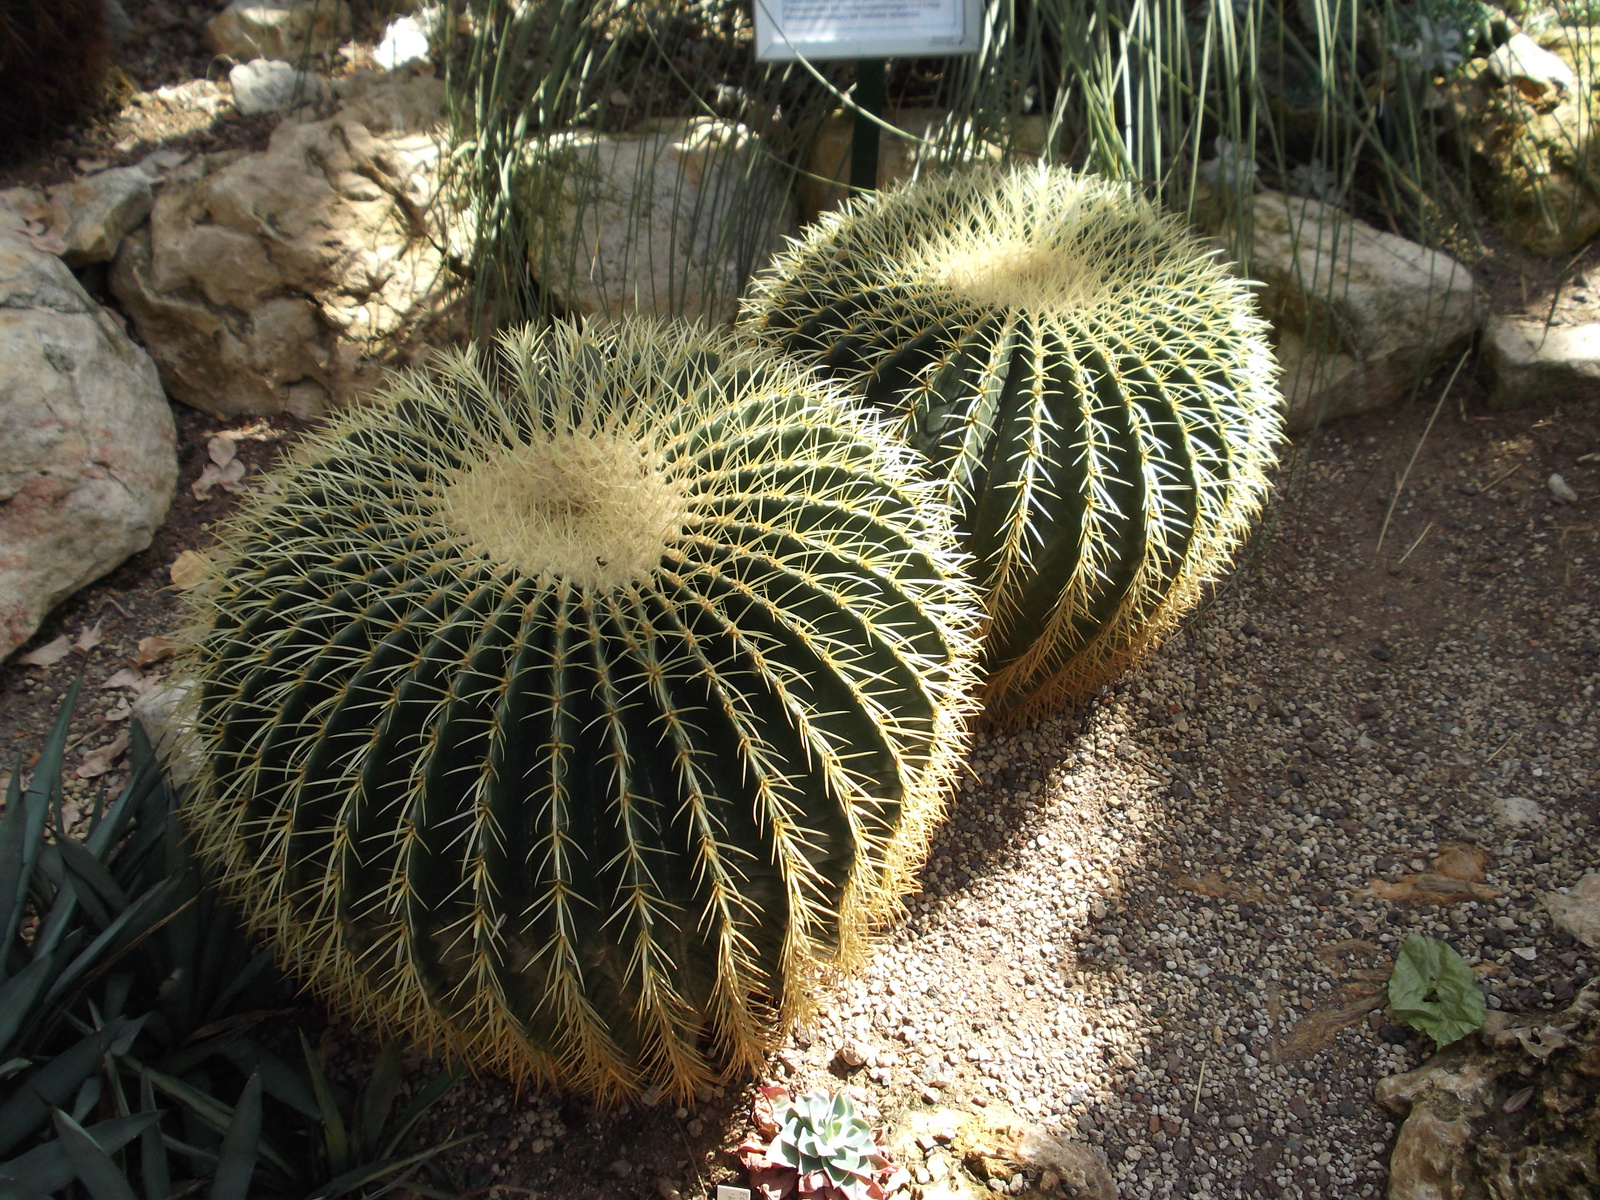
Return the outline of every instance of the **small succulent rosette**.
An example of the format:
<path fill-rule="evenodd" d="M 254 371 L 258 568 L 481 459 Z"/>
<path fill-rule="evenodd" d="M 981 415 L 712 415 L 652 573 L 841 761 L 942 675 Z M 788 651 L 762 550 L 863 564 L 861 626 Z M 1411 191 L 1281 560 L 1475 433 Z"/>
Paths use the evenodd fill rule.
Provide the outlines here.
<path fill-rule="evenodd" d="M 788 1196 L 817 1197 L 821 1200 L 885 1200 L 910 1181 L 905 1169 L 892 1163 L 885 1145 L 885 1129 L 871 1127 L 846 1094 L 817 1091 L 795 1097 L 782 1085 L 760 1086 L 752 1108 L 756 1132 L 741 1145 L 737 1154 L 750 1174 L 751 1185 L 767 1200 L 784 1200 Z"/>

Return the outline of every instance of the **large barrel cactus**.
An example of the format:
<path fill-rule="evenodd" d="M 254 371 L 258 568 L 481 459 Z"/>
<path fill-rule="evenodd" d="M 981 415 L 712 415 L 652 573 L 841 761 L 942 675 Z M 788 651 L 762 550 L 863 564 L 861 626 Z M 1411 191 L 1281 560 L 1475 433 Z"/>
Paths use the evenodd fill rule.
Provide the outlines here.
<path fill-rule="evenodd" d="M 858 962 L 869 929 L 898 910 L 965 747 L 981 608 L 962 576 L 948 513 L 894 437 L 813 376 L 712 333 L 648 326 L 596 333 L 561 327 L 502 338 L 498 359 L 457 353 L 313 435 L 221 536 L 215 570 L 198 597 L 187 746 L 203 753 L 187 814 L 226 885 L 290 967 L 344 1009 L 488 1068 L 617 1100 L 652 1088 L 677 1096 L 758 1062 L 821 971 Z"/>
<path fill-rule="evenodd" d="M 746 328 L 854 388 L 892 420 L 950 490 L 988 607 L 984 704 L 991 721 L 1011 724 L 1103 684 L 1167 632 L 1223 567 L 1260 508 L 1282 423 L 1275 364 L 1248 288 L 1174 218 L 1160 214 L 1127 186 L 1059 169 L 986 169 L 928 179 L 860 199 L 822 221 L 758 280 L 743 317 Z"/>

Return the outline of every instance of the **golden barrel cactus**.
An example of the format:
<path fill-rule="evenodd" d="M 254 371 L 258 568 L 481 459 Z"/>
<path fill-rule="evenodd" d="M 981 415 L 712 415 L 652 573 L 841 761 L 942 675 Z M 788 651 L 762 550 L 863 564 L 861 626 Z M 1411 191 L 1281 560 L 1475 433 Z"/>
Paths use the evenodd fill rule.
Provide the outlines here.
<path fill-rule="evenodd" d="M 1129 186 L 1041 166 L 945 174 L 865 196 L 821 221 L 758 279 L 742 319 L 746 330 L 857 391 L 931 461 L 933 474 L 949 488 L 987 608 L 985 708 L 992 722 L 1012 723 L 1092 691 L 1157 642 L 1224 568 L 1261 506 L 1283 426 L 1276 368 L 1249 288 L 1175 218 L 1159 213 Z"/>
<path fill-rule="evenodd" d="M 405 376 L 379 403 L 343 413 L 305 443 L 221 535 L 213 576 L 197 593 L 187 743 L 204 764 L 185 812 L 225 884 L 289 968 L 346 1011 L 488 1068 L 617 1100 L 652 1089 L 682 1097 L 723 1073 L 754 1068 L 821 972 L 858 962 L 869 929 L 898 911 L 965 746 L 981 608 L 962 576 L 948 513 L 893 436 L 812 376 L 717 334 L 648 325 L 588 333 L 564 326 L 504 337 L 496 359 L 446 355 L 434 376 Z"/>

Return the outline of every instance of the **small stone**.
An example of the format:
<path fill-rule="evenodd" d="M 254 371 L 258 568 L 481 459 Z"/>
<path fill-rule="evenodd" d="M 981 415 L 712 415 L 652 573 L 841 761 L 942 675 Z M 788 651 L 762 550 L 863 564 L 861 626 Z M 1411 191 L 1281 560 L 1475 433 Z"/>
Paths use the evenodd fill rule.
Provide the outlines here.
<path fill-rule="evenodd" d="M 1537 957 L 1537 949 L 1534 947 L 1514 947 L 1511 952 L 1518 957 L 1529 962 L 1534 961 Z"/>
<path fill-rule="evenodd" d="M 1600 949 L 1600 872 L 1590 871 L 1565 895 L 1557 892 L 1546 893 L 1543 898 L 1546 907 L 1553 916 L 1556 926 L 1592 949 Z"/>
<path fill-rule="evenodd" d="M 1540 804 L 1529 798 L 1517 796 L 1497 798 L 1493 803 L 1493 808 L 1496 818 L 1501 824 L 1515 828 L 1522 828 L 1545 823 L 1546 816 Z"/>
<path fill-rule="evenodd" d="M 1230 1114 L 1225 1117 L 1224 1122 L 1227 1127 L 1231 1129 L 1239 1129 L 1243 1128 L 1246 1122 L 1244 1117 L 1239 1114 Z"/>
<path fill-rule="evenodd" d="M 633 1170 L 632 1164 L 622 1158 L 614 1161 L 609 1165 L 608 1170 L 619 1177 L 624 1178 L 630 1175 Z"/>
<path fill-rule="evenodd" d="M 877 1050 L 867 1043 L 859 1039 L 849 1039 L 837 1049 L 835 1059 L 848 1070 L 853 1070 L 876 1063 Z"/>
<path fill-rule="evenodd" d="M 1562 504 L 1570 504 L 1575 503 L 1580 499 L 1578 495 L 1567 482 L 1561 473 L 1553 473 L 1547 481 L 1547 487 L 1556 501 Z"/>
<path fill-rule="evenodd" d="M 317 103 L 323 95 L 323 84 L 319 77 L 297 69 L 288 62 L 259 59 L 235 65 L 229 72 L 229 81 L 233 91 L 234 105 L 242 115 L 249 116 L 283 112 L 297 106 Z"/>
<path fill-rule="evenodd" d="M 686 1132 L 691 1139 L 698 1139 L 704 1132 L 704 1121 L 700 1118 L 696 1117 L 689 1120 L 685 1127 Z"/>

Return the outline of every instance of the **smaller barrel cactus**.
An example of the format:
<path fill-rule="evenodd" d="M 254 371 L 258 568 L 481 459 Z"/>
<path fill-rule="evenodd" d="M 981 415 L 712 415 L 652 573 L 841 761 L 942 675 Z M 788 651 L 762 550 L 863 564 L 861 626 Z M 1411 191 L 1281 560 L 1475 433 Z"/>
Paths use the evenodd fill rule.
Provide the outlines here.
<path fill-rule="evenodd" d="M 653 1090 L 686 1097 L 724 1071 L 753 1069 L 825 971 L 858 963 L 870 928 L 898 911 L 964 749 L 980 618 L 942 505 L 893 436 L 816 378 L 718 334 L 646 325 L 589 333 L 562 326 L 503 338 L 498 361 L 446 355 L 436 376 L 404 377 L 377 403 L 336 416 L 223 533 L 213 578 L 198 592 L 187 745 L 203 751 L 186 813 L 223 881 L 290 968 L 347 1011 L 488 1068 L 617 1099 Z"/>
<path fill-rule="evenodd" d="M 1248 287 L 1175 218 L 1160 214 L 1128 185 L 1043 167 L 944 174 L 864 197 L 822 220 L 757 282 L 742 319 L 747 330 L 850 386 L 894 422 L 951 490 L 961 531 L 987 597 L 985 711 L 993 722 L 1014 723 L 1105 683 L 1165 634 L 1226 565 L 1262 503 L 1282 424 L 1276 367 Z"/>

